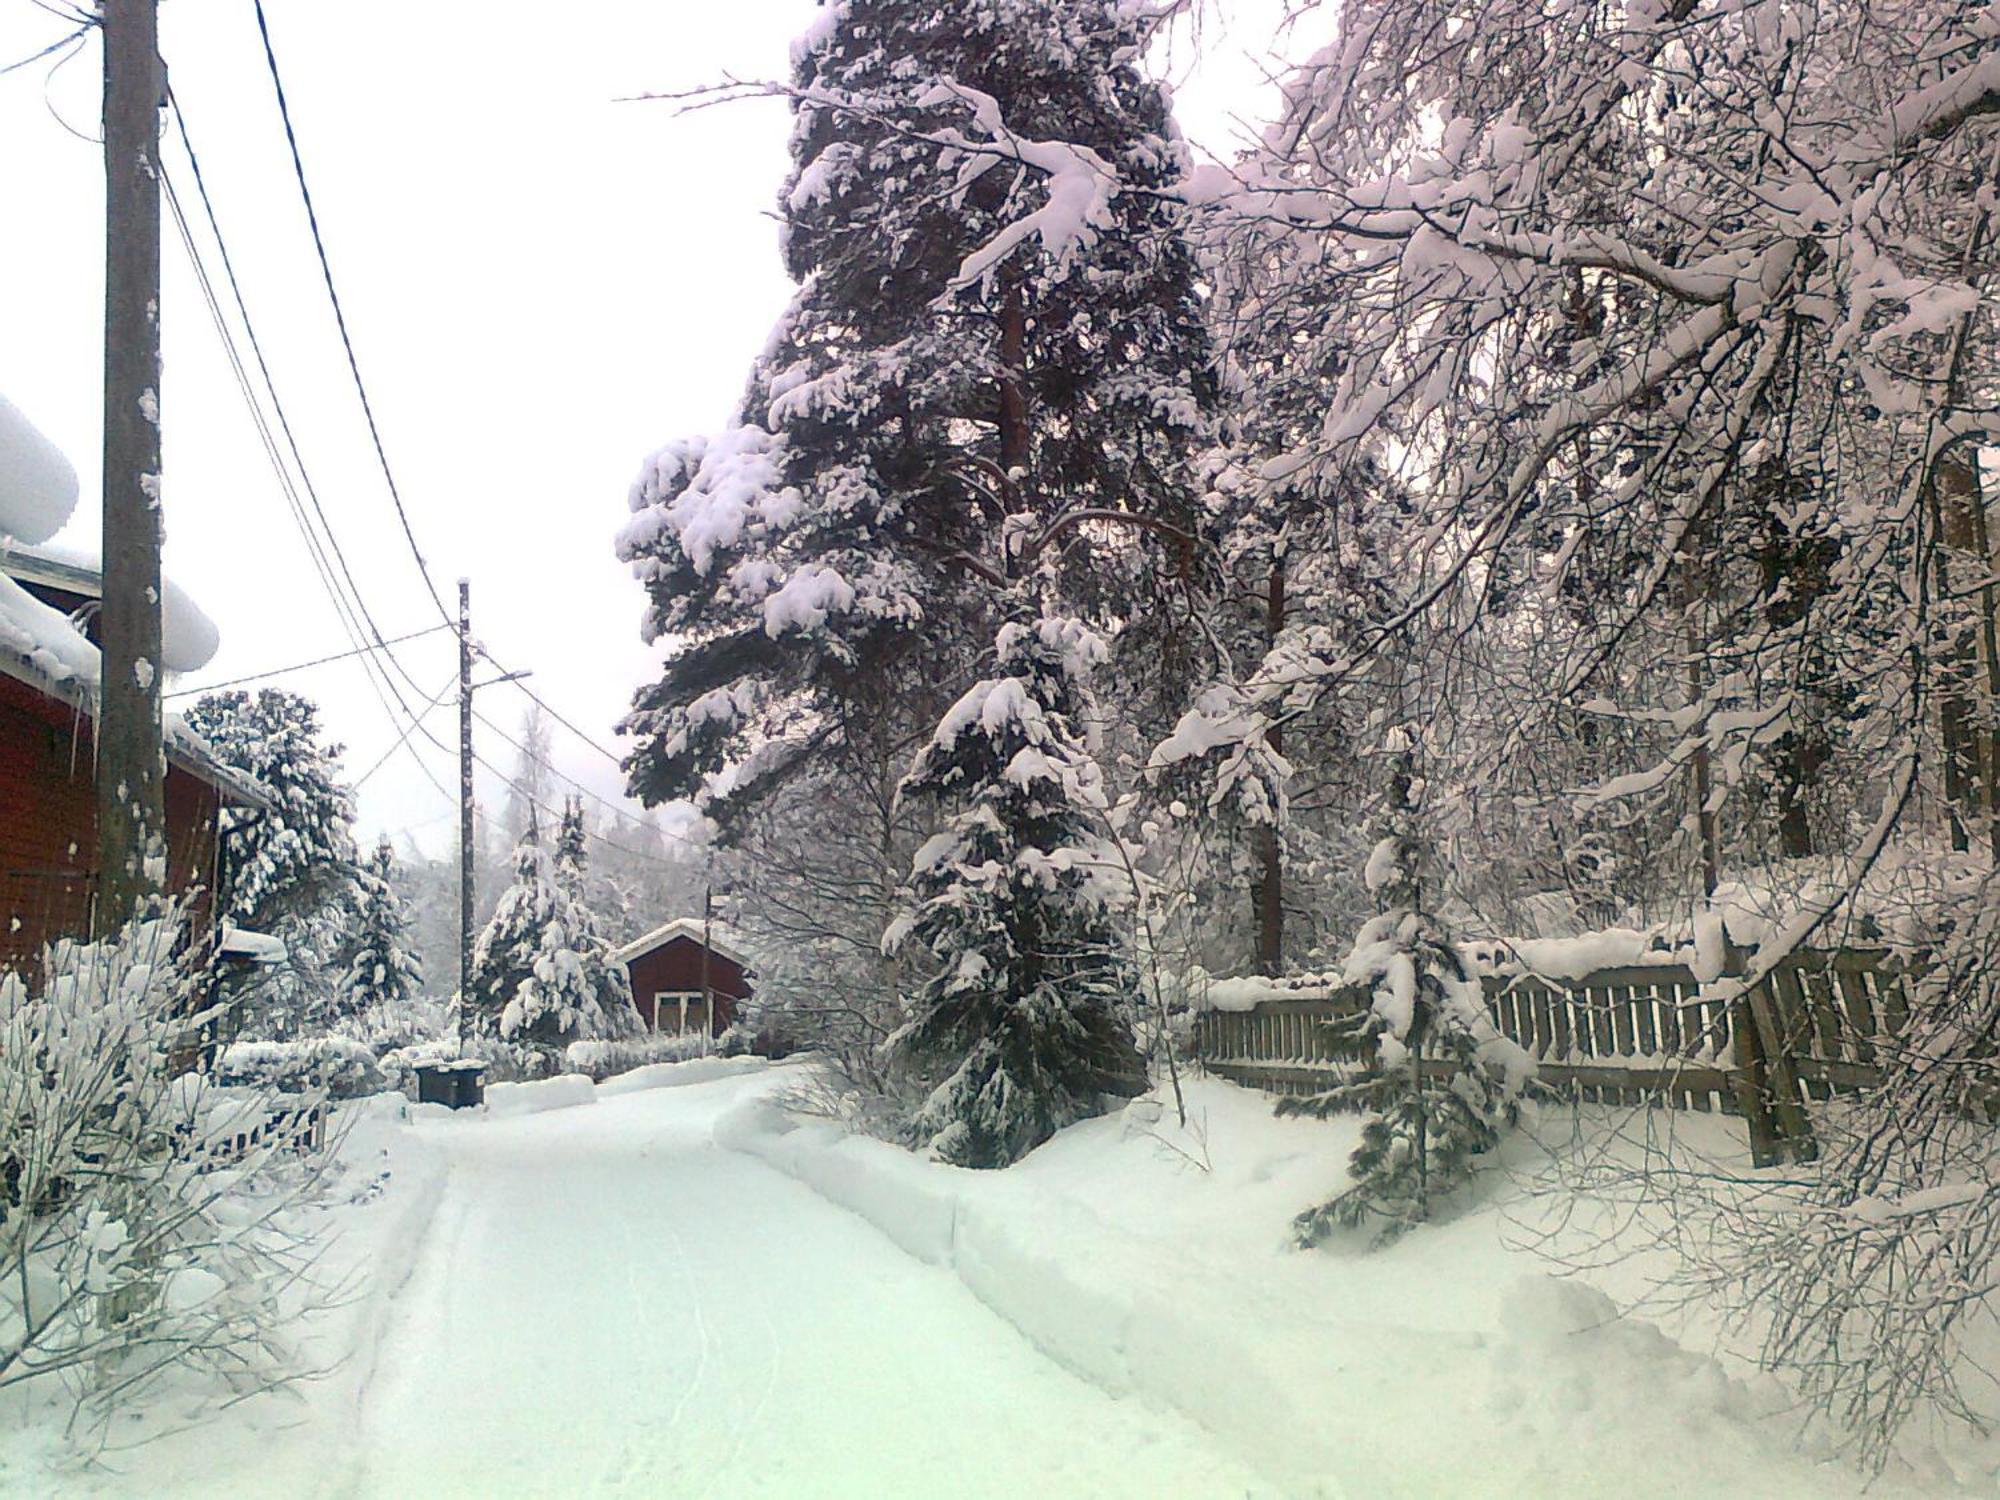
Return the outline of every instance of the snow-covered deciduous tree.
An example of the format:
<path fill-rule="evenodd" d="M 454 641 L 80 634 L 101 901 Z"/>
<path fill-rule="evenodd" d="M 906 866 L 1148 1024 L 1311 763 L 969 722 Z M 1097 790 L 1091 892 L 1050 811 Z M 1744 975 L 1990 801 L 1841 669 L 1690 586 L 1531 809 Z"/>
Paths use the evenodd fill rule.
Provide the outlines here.
<path fill-rule="evenodd" d="M 273 796 L 272 809 L 241 813 L 225 809 L 221 910 L 238 924 L 282 938 L 288 961 L 245 993 L 241 1023 L 247 1035 L 282 1040 L 327 1029 L 342 1007 L 341 965 L 362 893 L 357 852 L 352 835 L 353 799 L 338 770 L 339 745 L 323 743 L 317 706 L 298 694 L 268 687 L 253 694 L 237 691 L 206 695 L 188 712 L 188 723 L 207 740 L 220 761 L 251 776 Z"/>
<path fill-rule="evenodd" d="M 207 1081 L 184 1070 L 184 1059 L 201 1045 L 200 976 L 187 973 L 175 955 L 182 914 L 171 908 L 95 944 L 55 943 L 39 978 L 0 974 L 0 1391 L 34 1380 L 66 1385 L 80 1415 L 98 1423 L 131 1412 L 134 1399 L 173 1366 L 215 1376 L 215 1401 L 274 1384 L 288 1375 L 286 1329 L 314 1299 L 300 1284 L 310 1250 L 282 1228 L 318 1170 L 288 1149 L 279 1132 L 243 1153 L 231 1153 L 225 1139 L 276 1099 L 238 1091 L 219 1115 Z M 314 1107 L 309 1093 L 284 1100 L 291 1109 Z M 231 1171 L 212 1169 L 229 1152 Z"/>
<path fill-rule="evenodd" d="M 353 1014 L 396 1011 L 411 1002 L 421 982 L 421 969 L 407 942 L 407 921 L 395 883 L 395 856 L 385 837 L 361 873 L 361 896 L 353 938 L 353 951 L 345 981 L 345 1010 Z"/>
<path fill-rule="evenodd" d="M 1395 761 L 1377 842 L 1364 877 L 1383 909 L 1360 930 L 1342 973 L 1347 985 L 1366 988 L 1369 1004 L 1353 1020 L 1328 1027 L 1336 1049 L 1357 1065 L 1357 1076 L 1317 1095 L 1281 1100 L 1280 1114 L 1364 1113 L 1368 1116 L 1349 1166 L 1354 1185 L 1297 1218 L 1293 1228 L 1301 1245 L 1317 1244 L 1337 1227 L 1355 1228 L 1379 1220 L 1377 1240 L 1387 1241 L 1430 1218 L 1438 1201 L 1471 1180 L 1475 1158 L 1491 1150 L 1517 1121 L 1522 1095 L 1534 1072 L 1532 1060 L 1520 1046 L 1500 1035 L 1486 1011 L 1483 989 L 1443 926 L 1424 907 L 1421 805 L 1425 789 L 1414 768 L 1414 740 L 1405 730 L 1391 729 L 1384 751 Z M 1426 1076 L 1442 1062 L 1444 1077 Z"/>
<path fill-rule="evenodd" d="M 794 105 L 793 173 L 782 198 L 786 262 L 801 288 L 755 367 L 734 424 L 723 434 L 668 446 L 640 474 L 619 546 L 652 595 L 645 637 L 673 642 L 662 678 L 639 692 L 630 718 L 632 790 L 651 801 L 690 796 L 727 827 L 733 809 L 807 765 L 823 767 L 885 721 L 913 749 L 966 679 L 1006 607 L 999 595 L 1024 576 L 1043 575 L 1070 606 L 1163 625 L 1181 588 L 1193 496 L 1188 463 L 1206 428 L 1213 387 L 1183 206 L 1162 191 L 1187 165 L 1161 89 L 1137 70 L 1152 8 L 1078 0 L 847 0 L 827 8 L 795 52 Z"/>
<path fill-rule="evenodd" d="M 891 927 L 887 946 L 921 951 L 935 972 L 911 1000 L 909 1020 L 888 1043 L 893 1054 L 929 1089 L 909 1132 L 949 1162 L 974 1167 L 1006 1166 L 1068 1124 L 1102 1111 L 1106 1097 L 1134 1097 L 1147 1087 L 1147 1068 L 1132 1039 L 1132 1013 L 1142 999 L 1121 913 L 1132 896 L 1125 861 L 1111 843 L 1101 774 L 1078 729 L 1083 674 L 1105 654 L 1101 639 L 1073 619 L 1046 618 L 1003 626 L 996 641 L 996 675 L 975 685 L 949 710 L 904 783 L 904 794 L 948 803 L 959 809 L 914 858 L 910 910 Z"/>
<path fill-rule="evenodd" d="M 572 894 L 532 823 L 515 852 L 512 881 L 474 947 L 471 1000 L 478 1033 L 509 1045 L 530 1049 L 550 1064 L 570 1042 L 627 1037 L 641 1029 L 625 970 L 614 961 L 587 908 Z"/>
<path fill-rule="evenodd" d="M 1772 0 L 1719 12 L 1687 3 L 1648 7 L 1607 25 L 1598 11 L 1503 3 L 1466 26 L 1450 4 L 1356 1 L 1301 8 L 1330 44 L 1295 73 L 1263 150 L 1234 168 L 1197 171 L 1187 191 L 1228 221 L 1213 234 L 1242 251 L 1270 309 L 1309 304 L 1326 314 L 1296 352 L 1333 387 L 1315 422 L 1260 424 L 1283 448 L 1266 471 L 1335 480 L 1372 461 L 1396 472 L 1414 508 L 1390 539 L 1397 598 L 1353 638 L 1257 687 L 1295 719 L 1303 684 L 1350 689 L 1392 647 L 1427 676 L 1425 717 L 1464 719 L 1452 736 L 1496 807 L 1533 797 L 1521 834 L 1552 833 L 1545 861 L 1603 834 L 1604 815 L 1622 801 L 1673 834 L 1668 795 L 1689 811 L 1684 833 L 1645 862 L 1688 901 L 1716 880 L 1725 841 L 1824 854 L 1854 848 L 1880 807 L 1899 803 L 1961 844 L 1994 829 L 1981 783 L 1974 639 L 1992 626 L 1993 597 L 1958 586 L 1992 566 L 1974 456 L 1993 433 L 1990 182 L 1992 22 L 1976 10 L 1927 0 L 1835 11 Z M 1602 768 L 1590 826 L 1557 809 L 1577 788 L 1537 777 L 1547 749 L 1609 747 L 1626 763 Z"/>

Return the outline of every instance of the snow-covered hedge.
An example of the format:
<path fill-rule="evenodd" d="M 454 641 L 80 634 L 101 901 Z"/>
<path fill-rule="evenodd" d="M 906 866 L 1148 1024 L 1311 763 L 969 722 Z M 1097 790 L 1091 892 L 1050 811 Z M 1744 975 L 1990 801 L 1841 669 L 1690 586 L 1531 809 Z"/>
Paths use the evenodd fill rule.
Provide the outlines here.
<path fill-rule="evenodd" d="M 287 1093 L 323 1091 L 332 1098 L 353 1098 L 382 1091 L 389 1085 L 371 1047 L 353 1038 L 337 1035 L 286 1042 L 255 1041 L 230 1044 L 218 1057 L 214 1070 L 216 1081 L 224 1085 L 261 1087 Z"/>
<path fill-rule="evenodd" d="M 448 1035 L 384 1051 L 377 1060 L 386 1088 L 403 1092 L 414 1100 L 417 1093 L 416 1069 L 423 1066 L 465 1057 L 484 1065 L 484 1079 L 487 1084 L 547 1078 L 559 1070 L 551 1065 L 551 1057 L 541 1050 L 514 1046 L 494 1038 L 473 1036 L 462 1051 L 455 1036 Z"/>
<path fill-rule="evenodd" d="M 651 1035 L 622 1040 L 591 1040 L 572 1043 L 564 1050 L 562 1071 L 567 1074 L 581 1074 L 596 1082 L 651 1064 L 680 1062 L 719 1050 L 715 1042 L 703 1035 L 697 1034 Z"/>

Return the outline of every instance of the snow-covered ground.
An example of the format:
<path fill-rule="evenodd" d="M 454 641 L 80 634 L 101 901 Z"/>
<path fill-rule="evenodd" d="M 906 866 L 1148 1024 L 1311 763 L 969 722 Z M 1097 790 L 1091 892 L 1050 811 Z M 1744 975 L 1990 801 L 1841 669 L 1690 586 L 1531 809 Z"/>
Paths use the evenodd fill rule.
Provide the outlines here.
<path fill-rule="evenodd" d="M 61 1477 L 17 1471 L 14 1493 L 170 1496 L 1023 1496 L 1276 1495 L 1280 1492 L 1178 1415 L 1107 1394 L 1051 1362 L 947 1272 L 907 1257 L 876 1229 L 780 1173 L 713 1143 L 714 1117 L 771 1081 L 738 1076 L 676 1089 L 611 1092 L 583 1106 L 473 1119 L 422 1111 L 391 1156 L 410 1155 L 418 1191 L 364 1206 L 352 1247 L 379 1261 L 386 1319 L 359 1305 L 332 1317 L 360 1321 L 350 1363 L 300 1396 L 244 1403 L 201 1430 L 108 1461 L 119 1470 Z M 431 1206 L 419 1233 L 395 1212 L 419 1196 Z"/>
<path fill-rule="evenodd" d="M 1288 1250 L 1288 1217 L 1338 1184 L 1351 1126 L 1273 1119 L 1266 1099 L 1214 1080 L 1191 1082 L 1189 1130 L 1153 1101 L 1070 1130 L 1007 1173 L 963 1173 L 777 1110 L 800 1070 L 704 1062 L 663 1067 L 591 1092 L 568 1080 L 507 1096 L 493 1116 L 372 1110 L 345 1147 L 372 1189 L 338 1212 L 350 1229 L 331 1262 L 366 1273 L 355 1299 L 325 1318 L 320 1352 L 340 1367 L 294 1394 L 245 1401 L 205 1425 L 73 1473 L 48 1468 L 54 1446 L 17 1431 L 0 1454 L 6 1493 L 71 1496 L 1027 1496 L 1658 1497 L 1716 1493 L 1820 1497 L 1862 1494 L 1860 1476 L 1796 1445 L 1782 1393 L 1617 1312 L 1647 1268 L 1630 1262 L 1598 1285 L 1550 1278 L 1547 1265 L 1509 1243 L 1508 1217 L 1485 1209 L 1421 1231 L 1385 1253 Z M 1961 1446 L 1955 1461 L 1891 1473 L 1873 1495 L 1991 1493 L 1995 1469 Z M 154 1409 L 125 1438 L 162 1422 Z"/>

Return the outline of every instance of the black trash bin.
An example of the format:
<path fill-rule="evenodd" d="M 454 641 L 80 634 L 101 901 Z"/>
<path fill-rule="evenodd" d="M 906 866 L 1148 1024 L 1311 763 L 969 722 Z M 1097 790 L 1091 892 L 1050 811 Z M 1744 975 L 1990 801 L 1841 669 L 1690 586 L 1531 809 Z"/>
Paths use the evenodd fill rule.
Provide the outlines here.
<path fill-rule="evenodd" d="M 421 1066 L 416 1069 L 418 1085 L 418 1102 L 441 1104 L 453 1109 L 476 1107 L 483 1103 L 483 1063 L 462 1060 Z"/>

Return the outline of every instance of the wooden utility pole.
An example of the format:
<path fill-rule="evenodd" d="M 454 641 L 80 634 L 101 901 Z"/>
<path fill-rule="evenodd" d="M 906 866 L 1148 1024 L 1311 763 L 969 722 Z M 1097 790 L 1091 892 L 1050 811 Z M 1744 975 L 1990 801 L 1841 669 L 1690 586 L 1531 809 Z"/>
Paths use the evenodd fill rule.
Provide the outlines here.
<path fill-rule="evenodd" d="M 474 951 L 475 870 L 475 825 L 473 707 L 475 688 L 519 680 L 532 674 L 525 671 L 504 674 L 475 686 L 471 680 L 475 648 L 470 630 L 469 579 L 458 580 L 459 612 L 457 628 L 459 643 L 460 857 L 460 969 L 458 1031 L 459 1052 L 462 1058 L 470 1041 L 472 1006 L 470 994 Z"/>
<path fill-rule="evenodd" d="M 459 615 L 460 825 L 460 941 L 459 1050 L 462 1057 L 470 1037 L 474 899 L 474 830 L 472 642 L 469 621 L 469 579 L 458 580 Z"/>
<path fill-rule="evenodd" d="M 703 1000 L 704 1053 L 708 1050 L 709 1040 L 713 1035 L 713 993 L 710 964 L 712 933 L 712 884 L 705 886 L 701 966 L 700 970 Z"/>
<path fill-rule="evenodd" d="M 163 75 L 157 47 L 156 0 L 103 0 L 100 11 L 104 58 L 103 137 L 106 178 L 106 275 L 103 403 L 101 689 L 96 738 L 100 886 L 94 924 L 101 934 L 113 931 L 164 885 L 166 843 L 161 715 L 161 449 L 159 423 L 160 186 L 157 148 Z"/>

